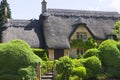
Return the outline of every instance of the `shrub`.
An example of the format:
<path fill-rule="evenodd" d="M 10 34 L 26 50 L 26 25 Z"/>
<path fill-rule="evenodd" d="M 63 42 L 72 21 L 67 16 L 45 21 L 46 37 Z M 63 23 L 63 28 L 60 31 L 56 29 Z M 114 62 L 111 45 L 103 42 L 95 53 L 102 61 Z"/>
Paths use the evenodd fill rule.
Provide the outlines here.
<path fill-rule="evenodd" d="M 82 80 L 82 78 L 80 78 L 77 76 L 72 76 L 68 79 L 71 80 Z"/>
<path fill-rule="evenodd" d="M 80 67 L 73 68 L 73 75 L 75 75 L 79 77 L 80 78 L 82 78 L 86 76 L 86 68 L 82 66 Z"/>
<path fill-rule="evenodd" d="M 86 69 L 86 77 L 89 78 L 96 77 L 96 75 L 100 72 L 102 65 L 101 66 L 101 61 L 99 60 L 100 59 L 95 56 L 90 57 L 85 59 L 82 59 L 80 60 L 82 64 L 83 64 Z"/>
<path fill-rule="evenodd" d="M 116 42 L 117 47 L 119 50 L 120 52 L 120 42 Z"/>
<path fill-rule="evenodd" d="M 68 80 L 72 72 L 72 70 L 74 67 L 74 63 L 71 58 L 70 58 L 66 56 L 60 58 L 59 59 L 56 63 L 56 69 L 59 74 L 62 74 L 62 80 L 63 78 L 67 80 Z"/>
<path fill-rule="evenodd" d="M 95 48 L 91 49 L 89 49 L 83 54 L 83 58 L 87 58 L 93 56 L 97 56 L 97 58 L 99 54 L 99 50 Z"/>
<path fill-rule="evenodd" d="M 43 75 L 47 72 L 52 70 L 54 65 L 54 61 L 44 61 L 45 65 L 46 66 L 42 66 L 42 75 Z"/>
<path fill-rule="evenodd" d="M 102 43 L 101 44 L 99 47 L 100 53 L 99 55 L 101 60 L 105 66 L 109 66 L 116 65 L 116 63 L 118 63 L 120 58 L 120 54 L 119 50 L 116 45 L 116 42 L 112 40 L 107 40 Z"/>
<path fill-rule="evenodd" d="M 115 76 L 119 76 L 120 74 L 120 53 L 119 46 L 120 48 L 120 43 L 118 43 L 112 40 L 107 40 L 103 42 L 99 47 L 100 53 L 99 54 L 101 62 L 102 61 L 104 68 L 105 66 L 105 71 L 109 73 L 115 77 Z"/>
<path fill-rule="evenodd" d="M 55 80 L 60 80 L 64 80 L 64 78 L 62 79 L 62 74 L 58 74 L 55 76 Z"/>
<path fill-rule="evenodd" d="M 28 80 L 34 80 L 32 79 L 31 78 L 37 75 L 33 73 L 35 73 L 36 65 L 40 62 L 42 64 L 43 64 L 41 59 L 33 53 L 29 45 L 25 42 L 21 40 L 13 40 L 13 41 L 6 43 L 4 43 L 0 44 L 0 80 L 19 80 L 20 78 L 20 80 L 24 77 L 29 79 L 25 79 Z M 33 71 L 31 73 L 31 69 L 35 71 Z M 22 74 L 20 73 L 24 73 L 27 75 Z M 10 77 L 5 77 L 8 76 Z M 17 77 L 18 79 L 15 78 Z M 24 71 L 23 69 L 24 67 Z M 29 67 L 30 66 L 32 67 Z M 25 72 L 22 72 L 23 71 Z"/>
<path fill-rule="evenodd" d="M 75 67 L 79 67 L 84 65 L 82 63 L 81 65 L 80 59 L 73 59 L 74 64 L 75 62 Z"/>
<path fill-rule="evenodd" d="M 32 51 L 42 59 L 42 60 L 47 61 L 48 61 L 47 51 L 43 49 L 40 49 L 32 48 Z"/>

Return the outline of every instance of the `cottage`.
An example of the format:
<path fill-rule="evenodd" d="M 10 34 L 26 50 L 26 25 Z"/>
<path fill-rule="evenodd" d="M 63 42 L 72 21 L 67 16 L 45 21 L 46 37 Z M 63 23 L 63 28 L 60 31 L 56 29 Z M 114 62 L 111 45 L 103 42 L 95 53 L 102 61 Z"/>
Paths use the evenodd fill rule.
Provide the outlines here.
<path fill-rule="evenodd" d="M 49 59 L 52 60 L 57 59 L 62 56 L 67 55 L 74 56 L 73 54 L 77 51 L 75 50 L 70 49 L 70 40 L 75 39 L 76 39 L 79 37 L 80 37 L 85 40 L 91 37 L 98 41 L 99 42 L 108 38 L 113 38 L 113 34 L 112 32 L 114 23 L 120 19 L 120 14 L 117 12 L 112 12 L 94 11 L 76 10 L 58 9 L 47 9 L 47 2 L 44 0 L 42 2 L 42 12 L 40 15 L 39 20 L 20 20 L 8 19 L 4 25 L 2 27 L 2 35 L 1 42 L 7 42 L 13 39 L 18 39 L 25 40 L 31 47 L 36 48 L 41 48 L 48 49 L 49 55 Z"/>

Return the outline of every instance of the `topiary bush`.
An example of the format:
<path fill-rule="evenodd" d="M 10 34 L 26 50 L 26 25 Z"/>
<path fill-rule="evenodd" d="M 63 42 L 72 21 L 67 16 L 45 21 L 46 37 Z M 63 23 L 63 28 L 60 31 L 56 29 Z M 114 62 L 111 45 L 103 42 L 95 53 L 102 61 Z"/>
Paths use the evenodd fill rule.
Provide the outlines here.
<path fill-rule="evenodd" d="M 36 71 L 35 73 L 36 66 L 39 62 L 42 65 L 43 64 L 41 59 L 36 55 L 34 54 L 29 45 L 25 42 L 21 40 L 13 40 L 13 41 L 6 43 L 4 43 L 0 44 L 0 80 L 22 80 L 23 77 L 26 80 L 33 80 L 34 77 L 36 77 Z"/>
<path fill-rule="evenodd" d="M 101 60 L 105 69 L 104 68 L 104 72 L 106 72 L 110 74 L 115 77 L 117 76 L 117 78 L 120 74 L 120 43 L 116 42 L 112 40 L 107 40 L 103 42 L 102 42 L 99 47 L 98 49 L 100 50 L 99 57 L 100 55 L 100 60 Z"/>
<path fill-rule="evenodd" d="M 71 80 L 82 80 L 84 79 L 77 77 L 79 76 L 72 76 L 68 79 Z"/>
<path fill-rule="evenodd" d="M 80 62 L 80 59 L 73 59 L 74 64 L 75 62 L 75 67 L 79 67 L 84 65 Z"/>
<path fill-rule="evenodd" d="M 86 68 L 82 66 L 74 68 L 73 69 L 73 75 L 75 75 L 79 77 L 80 78 L 84 78 L 86 75 Z"/>
<path fill-rule="evenodd" d="M 83 54 L 83 58 L 87 58 L 93 56 L 94 56 L 98 57 L 99 55 L 99 50 L 95 48 L 91 49 L 89 49 Z"/>
<path fill-rule="evenodd" d="M 119 58 L 120 60 L 120 54 L 119 50 L 116 45 L 116 42 L 112 40 L 107 40 L 102 43 L 101 44 L 98 49 L 100 50 L 100 54 L 99 55 L 101 60 L 105 66 L 111 66 L 117 63 L 118 61 Z"/>
<path fill-rule="evenodd" d="M 82 64 L 83 64 L 86 69 L 86 78 L 90 78 L 98 76 L 96 75 L 99 74 L 100 71 L 102 66 L 101 62 L 98 57 L 94 56 L 91 57 L 83 59 L 80 60 Z"/>
<path fill-rule="evenodd" d="M 60 60 L 56 61 L 56 69 L 59 75 L 60 73 L 62 75 L 62 79 L 60 80 L 68 80 L 72 72 L 73 67 L 74 69 L 75 64 L 72 59 L 67 56 L 65 56 L 60 58 L 58 59 Z"/>

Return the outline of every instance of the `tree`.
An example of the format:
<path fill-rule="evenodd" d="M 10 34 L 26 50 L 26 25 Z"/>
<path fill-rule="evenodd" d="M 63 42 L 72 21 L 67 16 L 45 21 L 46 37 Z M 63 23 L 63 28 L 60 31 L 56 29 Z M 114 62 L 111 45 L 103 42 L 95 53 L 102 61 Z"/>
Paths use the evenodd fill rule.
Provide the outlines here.
<path fill-rule="evenodd" d="M 120 39 L 120 21 L 118 21 L 114 24 L 114 28 L 113 33 L 117 38 L 119 41 Z"/>
<path fill-rule="evenodd" d="M 11 18 L 11 11 L 9 7 L 9 5 L 7 1 L 8 0 L 2 0 L 0 4 L 0 26 L 2 26 L 7 19 L 7 18 Z"/>

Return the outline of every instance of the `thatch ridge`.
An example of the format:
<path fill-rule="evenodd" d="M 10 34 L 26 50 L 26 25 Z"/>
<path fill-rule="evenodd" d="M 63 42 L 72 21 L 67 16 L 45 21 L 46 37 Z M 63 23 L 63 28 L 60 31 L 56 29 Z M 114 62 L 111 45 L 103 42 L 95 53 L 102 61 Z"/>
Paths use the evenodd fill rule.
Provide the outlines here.
<path fill-rule="evenodd" d="M 39 26 L 38 22 L 40 21 L 38 20 L 32 20 L 34 19 L 29 20 L 15 19 L 7 19 L 6 23 L 1 27 L 12 27 L 10 26 L 15 27 L 20 27 L 33 26 Z"/>
<path fill-rule="evenodd" d="M 2 42 L 7 42 L 13 39 L 21 39 L 26 41 L 32 47 L 37 47 L 37 48 L 41 47 L 55 49 L 65 49 L 70 48 L 69 40 L 70 40 L 71 35 L 75 32 L 79 25 L 86 25 L 84 26 L 88 29 L 95 39 L 103 39 L 101 40 L 107 39 L 108 35 L 112 35 L 113 34 L 112 32 L 114 23 L 118 20 L 120 20 L 120 14 L 117 12 L 112 12 L 94 11 L 74 10 L 60 9 L 47 9 L 47 12 L 42 13 L 39 20 L 18 20 L 10 19 L 1 27 L 5 29 L 2 32 Z"/>
<path fill-rule="evenodd" d="M 108 18 L 120 18 L 120 14 L 117 12 L 111 12 L 99 11 L 95 11 L 81 10 L 77 10 L 63 9 L 48 9 L 47 12 L 50 13 L 51 13 L 51 15 L 57 16 L 61 16 L 66 17 L 64 16 L 69 17 L 97 17 L 95 18 L 100 17 L 105 18 L 103 17 Z"/>

